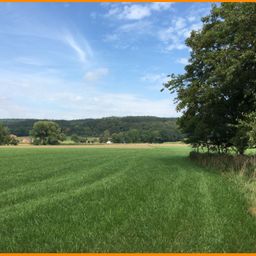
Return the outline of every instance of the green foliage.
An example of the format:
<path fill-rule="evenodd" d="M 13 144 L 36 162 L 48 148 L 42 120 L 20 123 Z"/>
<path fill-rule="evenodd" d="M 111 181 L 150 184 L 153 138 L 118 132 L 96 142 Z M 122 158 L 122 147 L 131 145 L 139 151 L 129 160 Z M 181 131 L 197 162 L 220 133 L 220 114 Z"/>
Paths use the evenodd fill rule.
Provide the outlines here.
<path fill-rule="evenodd" d="M 59 144 L 59 141 L 63 141 L 64 139 L 64 134 L 62 133 L 60 128 L 58 124 L 52 121 L 39 121 L 35 123 L 34 122 L 33 128 L 31 131 L 31 135 L 33 138 L 33 143 L 36 145 L 52 145 Z"/>
<path fill-rule="evenodd" d="M 240 125 L 238 125 L 238 129 L 236 130 L 236 134 L 232 137 L 231 141 L 237 152 L 237 153 L 242 154 L 246 151 L 245 150 L 249 148 L 249 141 L 248 130 Z"/>
<path fill-rule="evenodd" d="M 0 145 L 3 145 L 8 144 L 9 138 L 9 131 L 7 127 L 6 127 L 2 124 L 0 124 Z"/>
<path fill-rule="evenodd" d="M 7 144 L 10 145 L 18 145 L 19 144 L 19 140 L 17 136 L 13 135 L 9 135 L 8 142 Z"/>
<path fill-rule="evenodd" d="M 191 55 L 189 60 L 189 64 L 185 67 L 185 73 L 181 75 L 171 75 L 171 80 L 164 85 L 172 92 L 177 92 L 178 110 L 182 111 L 183 114 L 179 121 L 179 125 L 188 138 L 187 142 L 192 143 L 195 147 L 207 145 L 210 148 L 215 148 L 220 152 L 225 152 L 230 146 L 236 146 L 241 154 L 248 145 L 244 136 L 241 136 L 242 131 L 238 131 L 238 123 L 243 117 L 256 109 L 256 44 L 255 40 L 256 30 L 256 3 L 222 3 L 219 7 L 213 6 L 211 14 L 202 18 L 203 26 L 201 30 L 193 31 L 190 36 L 186 41 L 187 46 L 191 48 Z"/>
<path fill-rule="evenodd" d="M 79 136 L 75 134 L 74 133 L 71 137 L 71 140 L 75 142 L 76 143 L 86 143 L 87 142 L 87 138 L 80 136 Z"/>
<path fill-rule="evenodd" d="M 162 128 L 158 129 L 160 130 L 151 130 L 141 131 L 136 129 L 132 129 L 126 132 L 114 133 L 111 138 L 113 142 L 118 143 L 156 143 L 171 142 L 180 140 L 181 138 L 176 132 L 170 129 Z"/>
<path fill-rule="evenodd" d="M 139 132 L 140 136 L 139 140 L 134 141 L 137 142 L 143 141 L 144 142 L 157 141 L 153 138 L 152 140 L 152 133 L 158 133 L 163 136 L 162 141 L 174 141 L 181 140 L 183 136 L 180 131 L 177 127 L 176 122 L 176 118 L 164 118 L 145 116 L 135 116 L 133 117 L 112 117 L 97 119 L 71 120 L 72 121 L 58 120 L 54 121 L 59 124 L 63 131 L 67 136 L 71 136 L 75 134 L 78 136 L 87 137 L 96 137 L 101 138 L 101 141 L 107 141 L 107 137 L 110 139 L 118 134 L 122 137 L 124 132 L 126 134 L 131 130 L 136 130 Z M 33 124 L 38 121 L 34 119 L 20 120 L 10 119 L 8 120 L 2 120 L 4 124 L 8 126 L 11 132 L 19 136 L 28 136 L 29 132 L 32 128 Z M 105 134 L 103 133 L 108 130 L 110 134 Z"/>
<path fill-rule="evenodd" d="M 0 124 L 0 145 L 18 145 L 19 141 L 17 137 L 17 136 L 10 134 L 9 129 L 2 124 Z"/>
<path fill-rule="evenodd" d="M 244 119 L 240 121 L 240 125 L 247 133 L 246 135 L 248 136 L 249 144 L 250 147 L 256 147 L 256 112 L 252 112 L 252 113 L 246 115 Z"/>
<path fill-rule="evenodd" d="M 106 143 L 110 138 L 110 131 L 109 130 L 105 130 L 102 135 L 102 137 L 101 135 L 99 139 L 100 143 Z"/>

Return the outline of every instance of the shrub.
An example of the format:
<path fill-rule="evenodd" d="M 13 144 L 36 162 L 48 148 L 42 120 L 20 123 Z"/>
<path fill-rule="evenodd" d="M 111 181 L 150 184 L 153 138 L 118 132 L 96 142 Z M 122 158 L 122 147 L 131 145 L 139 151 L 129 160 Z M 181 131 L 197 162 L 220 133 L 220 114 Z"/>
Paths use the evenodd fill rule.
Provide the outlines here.
<path fill-rule="evenodd" d="M 71 140 L 75 142 L 76 143 L 86 143 L 87 142 L 87 138 L 80 136 L 79 136 L 75 134 L 71 136 Z"/>
<path fill-rule="evenodd" d="M 17 136 L 13 135 L 10 135 L 8 139 L 8 144 L 11 145 L 18 145 L 19 144 L 19 140 Z"/>
<path fill-rule="evenodd" d="M 254 155 L 238 155 L 224 154 L 204 153 L 200 153 L 193 151 L 190 154 L 190 159 L 203 166 L 217 169 L 221 171 L 231 171 L 238 172 L 242 174 L 251 178 L 256 178 L 256 156 Z"/>

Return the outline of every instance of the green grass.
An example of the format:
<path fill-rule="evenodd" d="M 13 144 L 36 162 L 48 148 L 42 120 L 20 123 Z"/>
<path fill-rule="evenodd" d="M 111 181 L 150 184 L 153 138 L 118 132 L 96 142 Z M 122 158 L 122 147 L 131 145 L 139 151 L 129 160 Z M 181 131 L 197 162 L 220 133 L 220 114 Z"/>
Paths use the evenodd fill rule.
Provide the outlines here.
<path fill-rule="evenodd" d="M 48 149 L 36 148 L 21 149 L 17 148 L 0 148 L 0 252 L 7 252 L 256 252 L 256 218 L 251 216 L 248 212 L 248 205 L 244 194 L 235 181 L 216 172 L 200 168 L 194 164 L 187 158 L 188 148 L 180 146 L 167 148 L 135 149 L 52 148 Z"/>

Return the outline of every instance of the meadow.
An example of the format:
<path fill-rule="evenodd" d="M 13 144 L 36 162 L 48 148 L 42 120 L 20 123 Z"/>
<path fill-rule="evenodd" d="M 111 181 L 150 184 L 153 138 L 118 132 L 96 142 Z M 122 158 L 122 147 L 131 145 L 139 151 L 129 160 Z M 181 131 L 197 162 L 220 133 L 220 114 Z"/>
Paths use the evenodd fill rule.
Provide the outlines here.
<path fill-rule="evenodd" d="M 174 145 L 131 147 L 62 147 L 32 147 L 0 148 L 0 252 L 256 252 L 256 218 L 248 212 L 248 201 L 244 190 L 232 175 L 223 175 L 217 171 L 199 167 L 188 158 L 190 147 Z"/>

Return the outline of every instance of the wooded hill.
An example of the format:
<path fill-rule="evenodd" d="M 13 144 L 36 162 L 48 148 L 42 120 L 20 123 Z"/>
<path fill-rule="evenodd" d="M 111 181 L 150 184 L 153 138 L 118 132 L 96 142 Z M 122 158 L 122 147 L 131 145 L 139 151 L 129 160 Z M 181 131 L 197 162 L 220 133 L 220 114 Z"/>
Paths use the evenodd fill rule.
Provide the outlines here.
<path fill-rule="evenodd" d="M 75 134 L 80 136 L 93 137 L 99 137 L 103 136 L 106 131 L 111 135 L 116 135 L 120 133 L 124 133 L 135 130 L 141 134 L 158 134 L 159 140 L 160 142 L 169 141 L 176 141 L 181 139 L 182 135 L 178 129 L 176 125 L 176 118 L 164 118 L 148 116 L 130 116 L 126 117 L 111 117 L 96 119 L 66 120 L 52 120 L 59 124 L 64 133 L 68 136 Z M 18 136 L 28 136 L 29 132 L 32 128 L 34 123 L 40 120 L 36 119 L 0 119 L 0 123 L 2 123 L 10 129 L 10 133 L 14 134 Z"/>

